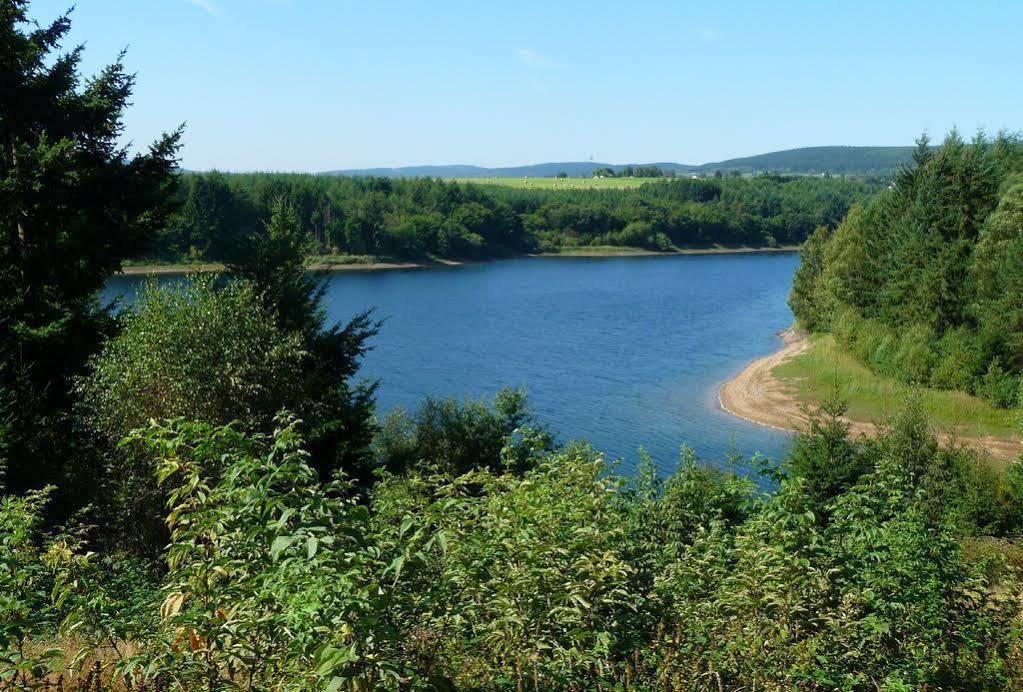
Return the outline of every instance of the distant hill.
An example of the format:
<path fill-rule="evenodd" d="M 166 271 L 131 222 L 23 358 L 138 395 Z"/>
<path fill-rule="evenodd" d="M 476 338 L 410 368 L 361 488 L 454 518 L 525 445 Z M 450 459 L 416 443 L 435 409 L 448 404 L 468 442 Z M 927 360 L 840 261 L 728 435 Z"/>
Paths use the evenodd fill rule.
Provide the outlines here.
<path fill-rule="evenodd" d="M 442 165 L 336 170 L 325 173 L 332 175 L 399 177 L 473 178 L 496 177 L 551 177 L 563 172 L 572 177 L 588 177 L 595 169 L 609 167 L 620 172 L 626 165 L 639 166 L 657 166 L 664 170 L 673 170 L 680 174 L 704 174 L 716 172 L 729 173 L 735 171 L 742 173 L 775 172 L 794 174 L 811 174 L 828 173 L 854 175 L 890 174 L 901 164 L 910 163 L 914 147 L 825 146 L 794 149 L 697 165 L 662 162 L 639 164 L 611 164 L 596 162 L 555 162 L 513 167 L 490 168 L 468 165 Z"/>
<path fill-rule="evenodd" d="M 893 172 L 899 165 L 911 163 L 914 146 L 884 147 L 823 146 L 793 149 L 690 167 L 693 172 L 711 172 L 715 170 L 749 172 L 771 171 L 807 174 L 819 173 L 856 174 L 885 174 Z"/>

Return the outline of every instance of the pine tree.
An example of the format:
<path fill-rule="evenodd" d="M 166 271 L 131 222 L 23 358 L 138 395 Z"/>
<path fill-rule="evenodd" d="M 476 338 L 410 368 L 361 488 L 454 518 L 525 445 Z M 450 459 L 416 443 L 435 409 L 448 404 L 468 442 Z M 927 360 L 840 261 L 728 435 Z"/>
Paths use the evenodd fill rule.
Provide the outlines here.
<path fill-rule="evenodd" d="M 62 53 L 61 43 L 71 27 L 67 13 L 44 27 L 29 20 L 27 0 L 0 0 L 0 231 L 0 385 L 16 403 L 10 407 L 17 419 L 6 442 L 8 487 L 15 491 L 59 480 L 70 469 L 79 447 L 70 433 L 69 411 L 73 403 L 73 378 L 80 373 L 110 322 L 109 313 L 98 305 L 96 295 L 108 277 L 162 225 L 169 209 L 181 129 L 161 137 L 142 154 L 132 154 L 121 141 L 122 119 L 136 79 L 123 68 L 123 53 L 96 76 L 84 79 L 79 73 L 82 45 Z"/>
<path fill-rule="evenodd" d="M 261 230 L 239 246 L 238 257 L 227 265 L 233 275 L 253 284 L 271 310 L 276 313 L 280 329 L 301 333 L 306 355 L 302 370 L 303 404 L 297 412 L 302 421 L 312 457 L 311 462 L 325 480 L 340 469 L 361 484 L 369 481 L 370 444 L 375 427 L 373 420 L 375 383 L 353 383 L 362 356 L 370 349 L 369 340 L 378 333 L 380 326 L 369 310 L 356 315 L 344 327 L 329 322 L 323 303 L 325 288 L 323 281 L 309 272 L 305 260 L 307 240 L 294 207 L 281 197 L 272 202 L 270 218 Z"/>

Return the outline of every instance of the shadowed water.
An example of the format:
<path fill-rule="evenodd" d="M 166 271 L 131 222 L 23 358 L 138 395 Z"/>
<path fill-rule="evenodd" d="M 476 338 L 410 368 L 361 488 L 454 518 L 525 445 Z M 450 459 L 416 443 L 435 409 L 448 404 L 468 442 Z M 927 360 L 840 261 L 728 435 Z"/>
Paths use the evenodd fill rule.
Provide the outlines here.
<path fill-rule="evenodd" d="M 345 320 L 364 308 L 374 307 L 385 324 L 361 372 L 367 377 L 380 379 L 378 402 L 381 412 L 399 405 L 411 409 L 426 396 L 490 396 L 502 386 L 525 387 L 536 414 L 564 439 L 584 438 L 623 463 L 623 471 L 633 468 L 642 445 L 665 470 L 673 467 L 684 442 L 711 463 L 726 464 L 730 453 L 749 454 L 758 451 L 775 458 L 786 453 L 792 436 L 730 416 L 717 407 L 717 385 L 742 369 L 747 362 L 779 347 L 777 333 L 793 322 L 785 300 L 799 256 L 790 253 L 588 259 L 531 258 L 443 269 L 337 273 L 327 276 L 327 306 L 331 319 Z M 119 277 L 111 281 L 106 293 L 132 296 L 139 277 Z"/>

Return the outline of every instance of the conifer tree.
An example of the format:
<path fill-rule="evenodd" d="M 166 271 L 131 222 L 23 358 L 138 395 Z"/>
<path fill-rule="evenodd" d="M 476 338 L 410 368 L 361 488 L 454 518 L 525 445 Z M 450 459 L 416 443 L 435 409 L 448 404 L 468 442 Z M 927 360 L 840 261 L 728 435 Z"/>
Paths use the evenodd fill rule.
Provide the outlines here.
<path fill-rule="evenodd" d="M 8 488 L 18 490 L 60 480 L 73 464 L 76 454 L 68 413 L 73 403 L 73 382 L 110 323 L 109 313 L 97 304 L 96 293 L 126 257 L 136 254 L 168 214 L 181 129 L 162 136 L 143 153 L 133 153 L 122 140 L 122 119 L 136 80 L 123 66 L 123 53 L 91 79 L 80 76 L 82 45 L 63 52 L 60 45 L 71 27 L 68 13 L 42 27 L 29 19 L 27 0 L 0 0 L 0 202 L 0 386 L 15 403 L 8 407 L 15 417 L 6 444 Z"/>

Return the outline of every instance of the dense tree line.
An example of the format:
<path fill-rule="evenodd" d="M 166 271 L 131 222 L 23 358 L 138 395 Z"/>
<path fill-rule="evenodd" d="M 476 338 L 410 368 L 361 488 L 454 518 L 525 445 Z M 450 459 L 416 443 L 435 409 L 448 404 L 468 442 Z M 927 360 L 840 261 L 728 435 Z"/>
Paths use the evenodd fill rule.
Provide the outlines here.
<path fill-rule="evenodd" d="M 879 188 L 879 181 L 832 178 L 793 177 L 762 175 L 754 177 L 690 178 L 661 181 L 626 190 L 524 190 L 516 188 L 492 188 L 495 196 L 508 203 L 521 218 L 525 232 L 536 238 L 542 250 L 569 246 L 606 245 L 635 246 L 663 250 L 675 247 L 722 245 L 761 247 L 799 244 L 819 225 L 836 225 L 854 203 L 864 201 Z"/>
<path fill-rule="evenodd" d="M 629 178 L 658 178 L 662 177 L 675 178 L 677 172 L 673 169 L 665 170 L 657 166 L 638 166 L 626 165 L 619 170 L 609 167 L 596 168 L 592 173 L 592 177 L 601 177 L 612 178 L 616 177 Z"/>
<path fill-rule="evenodd" d="M 481 258 L 583 245 L 618 245 L 664 250 L 674 246 L 742 245 L 769 246 L 801 243 L 816 226 L 837 224 L 851 206 L 877 189 L 877 181 L 768 176 L 719 179 L 682 179 L 648 184 L 632 190 L 553 191 L 513 189 L 426 179 L 361 178 L 272 174 L 228 174 L 214 173 L 181 175 L 177 212 L 143 253 L 162 260 L 229 260 L 268 215 L 275 200 L 286 199 L 296 215 L 311 254 L 345 254 L 419 258 L 431 255 L 454 258 Z"/>
<path fill-rule="evenodd" d="M 95 292 L 135 244 L 154 237 L 170 212 L 176 135 L 161 138 L 147 155 L 129 157 L 114 144 L 131 84 L 118 63 L 84 86 L 77 78 L 78 53 L 52 55 L 69 28 L 66 17 L 40 29 L 28 24 L 23 0 L 0 0 L 0 65 L 14 118 L 1 120 L 0 335 L 0 453 L 6 473 L 0 475 L 0 689 L 253 689 L 1010 689 L 1023 687 L 1018 535 L 1023 528 L 1023 479 L 1019 465 L 999 470 L 966 449 L 940 448 L 916 407 L 910 405 L 873 441 L 851 438 L 838 401 L 824 406 L 781 464 L 761 463 L 767 484 L 702 465 L 687 451 L 667 478 L 648 459 L 633 477 L 618 476 L 600 453 L 581 443 L 562 444 L 531 415 L 521 392 L 502 392 L 492 402 L 427 400 L 417 411 L 374 419 L 372 385 L 357 382 L 358 362 L 379 326 L 365 313 L 343 327 L 325 322 L 320 284 L 304 270 L 307 230 L 295 199 L 278 194 L 229 257 L 228 273 L 147 288 L 134 308 L 118 315 L 96 302 Z M 448 189 L 428 181 L 418 190 Z"/>
<path fill-rule="evenodd" d="M 965 142 L 954 131 L 937 150 L 921 140 L 913 165 L 899 173 L 889 189 L 865 205 L 854 207 L 838 227 L 817 229 L 804 246 L 802 264 L 796 275 L 790 302 L 800 322 L 812 330 L 831 332 L 879 373 L 940 388 L 965 390 L 985 397 L 999 406 L 1010 407 L 1020 403 L 1019 377 L 1023 364 L 1023 221 L 1023 141 L 1007 134 Z"/>

